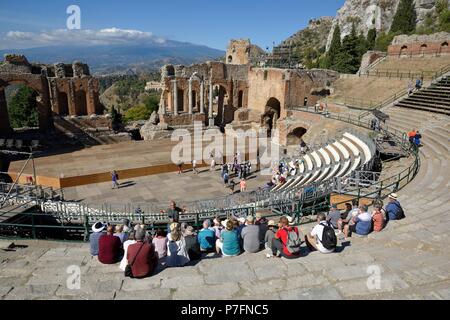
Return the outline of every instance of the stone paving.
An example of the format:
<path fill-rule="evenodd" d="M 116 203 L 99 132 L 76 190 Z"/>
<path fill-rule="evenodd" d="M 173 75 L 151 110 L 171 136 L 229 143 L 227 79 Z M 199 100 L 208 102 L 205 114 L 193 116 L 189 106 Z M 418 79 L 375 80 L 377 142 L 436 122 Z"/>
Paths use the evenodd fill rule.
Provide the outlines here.
<path fill-rule="evenodd" d="M 246 254 L 233 258 L 216 258 L 209 256 L 197 263 L 183 268 L 159 269 L 155 275 L 147 279 L 139 280 L 125 278 L 117 265 L 105 266 L 90 256 L 88 244 L 23 240 L 14 243 L 28 247 L 4 251 L 12 241 L 0 241 L 0 299 L 190 299 L 243 299 L 450 299 L 450 255 L 449 174 L 449 129 L 448 118 L 410 110 L 387 109 L 398 129 L 406 130 L 413 126 L 422 131 L 424 146 L 421 150 L 422 167 L 416 179 L 399 193 L 407 218 L 401 221 L 392 222 L 381 233 L 374 233 L 366 237 L 353 237 L 348 242 L 339 241 L 338 252 L 331 254 L 309 253 L 304 247 L 301 258 L 295 260 L 267 259 L 264 252 L 256 254 Z M 79 290 L 68 289 L 67 281 L 71 275 L 66 268 L 73 265 L 79 267 L 81 272 L 81 285 Z M 308 232 L 312 225 L 301 226 L 302 233 Z"/>
<path fill-rule="evenodd" d="M 181 206 L 186 199 L 186 194 L 189 194 L 189 201 L 212 199 L 230 194 L 230 188 L 225 188 L 221 179 L 218 165 L 217 170 L 211 173 L 209 168 L 199 168 L 199 174 L 195 174 L 190 170 L 185 170 L 183 174 L 171 173 L 167 173 L 125 180 L 119 181 L 123 186 L 119 189 L 111 189 L 111 182 L 68 188 L 64 188 L 64 195 L 66 200 L 80 201 L 86 203 L 91 204 L 112 203 L 116 204 L 133 203 L 148 203 L 162 205 L 164 209 L 170 200 L 174 200 Z M 251 191 L 263 186 L 271 177 L 258 172 L 253 173 L 247 179 L 247 190 Z M 240 193 L 240 187 L 236 184 L 234 191 Z M 240 180 L 232 175 L 231 178 L 238 184 Z"/>

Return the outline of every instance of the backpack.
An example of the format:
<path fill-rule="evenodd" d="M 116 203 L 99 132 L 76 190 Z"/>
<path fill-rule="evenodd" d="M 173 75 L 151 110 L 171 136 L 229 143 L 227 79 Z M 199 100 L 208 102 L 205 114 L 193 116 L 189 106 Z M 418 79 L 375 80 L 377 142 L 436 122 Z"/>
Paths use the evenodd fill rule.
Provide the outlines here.
<path fill-rule="evenodd" d="M 323 224 L 323 229 L 322 238 L 321 242 L 324 248 L 328 250 L 332 250 L 336 248 L 337 244 L 337 237 L 336 237 L 334 229 L 331 227 L 329 223 L 327 224 Z"/>
<path fill-rule="evenodd" d="M 397 220 L 401 220 L 405 218 L 406 218 L 405 214 L 403 209 L 399 203 L 396 203 L 397 208 L 398 206 L 397 216 Z"/>
<path fill-rule="evenodd" d="M 286 246 L 287 250 L 292 254 L 296 254 L 300 253 L 300 251 L 301 241 L 299 236 L 295 229 L 291 229 L 290 231 L 286 230 L 288 234 Z"/>

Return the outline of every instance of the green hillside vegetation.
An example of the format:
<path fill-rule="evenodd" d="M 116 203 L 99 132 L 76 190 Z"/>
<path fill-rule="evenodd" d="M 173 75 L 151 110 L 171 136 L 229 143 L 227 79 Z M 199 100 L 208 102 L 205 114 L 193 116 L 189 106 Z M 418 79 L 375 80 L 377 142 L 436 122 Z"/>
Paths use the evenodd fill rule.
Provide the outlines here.
<path fill-rule="evenodd" d="M 142 120 L 148 120 L 153 112 L 158 111 L 160 98 L 160 94 L 154 92 L 146 97 L 142 103 L 130 108 L 125 112 L 124 117 L 125 122 L 135 121 Z"/>

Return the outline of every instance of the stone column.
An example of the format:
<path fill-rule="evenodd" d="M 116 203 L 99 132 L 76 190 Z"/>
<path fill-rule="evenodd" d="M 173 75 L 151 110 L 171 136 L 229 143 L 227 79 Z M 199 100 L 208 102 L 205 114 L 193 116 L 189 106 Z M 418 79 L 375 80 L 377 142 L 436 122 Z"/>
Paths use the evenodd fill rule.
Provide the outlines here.
<path fill-rule="evenodd" d="M 188 103 L 189 103 L 188 107 L 188 111 L 189 115 L 192 115 L 193 113 L 193 100 L 192 83 L 192 79 L 189 79 L 189 83 L 188 90 L 189 90 L 188 95 Z"/>
<path fill-rule="evenodd" d="M 209 126 L 213 126 L 214 125 L 213 114 L 213 86 L 212 81 L 210 81 L 209 86 L 209 107 L 208 112 Z"/>
<path fill-rule="evenodd" d="M 174 115 L 178 115 L 178 93 L 177 84 L 177 80 L 173 80 L 173 113 Z"/>
<path fill-rule="evenodd" d="M 203 114 L 204 114 L 204 81 L 202 80 L 200 84 L 200 113 Z"/>

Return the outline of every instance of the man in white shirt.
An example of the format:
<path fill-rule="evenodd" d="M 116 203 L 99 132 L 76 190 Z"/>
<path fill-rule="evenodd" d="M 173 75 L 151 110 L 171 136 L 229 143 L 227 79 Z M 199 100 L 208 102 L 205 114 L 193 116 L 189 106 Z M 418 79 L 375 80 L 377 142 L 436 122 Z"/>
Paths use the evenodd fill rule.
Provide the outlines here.
<path fill-rule="evenodd" d="M 308 247 L 311 251 L 318 251 L 325 254 L 334 252 L 334 249 L 326 249 L 322 244 L 322 239 L 324 228 L 327 222 L 326 221 L 326 217 L 324 213 L 319 213 L 317 216 L 317 220 L 318 224 L 314 227 L 310 233 L 305 236 L 305 241 Z"/>

